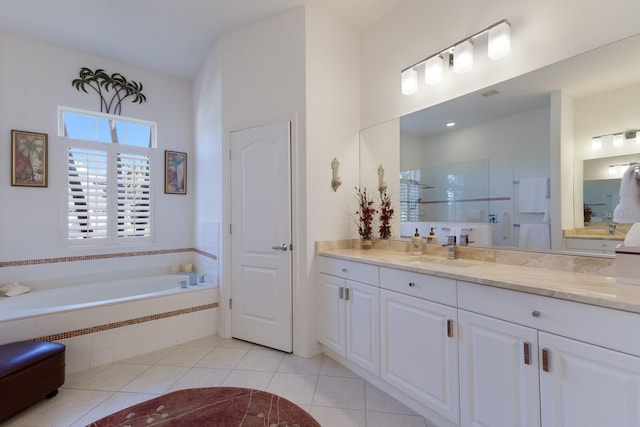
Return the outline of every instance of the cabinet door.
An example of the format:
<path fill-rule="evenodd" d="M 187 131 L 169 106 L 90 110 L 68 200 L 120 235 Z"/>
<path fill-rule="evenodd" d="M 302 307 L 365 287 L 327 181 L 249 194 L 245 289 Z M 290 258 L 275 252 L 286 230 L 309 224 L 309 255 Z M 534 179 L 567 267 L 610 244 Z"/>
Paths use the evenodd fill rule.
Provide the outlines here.
<path fill-rule="evenodd" d="M 547 427 L 600 427 L 605 426 L 628 427 L 640 427 L 640 358 L 600 347 L 546 333 L 539 332 L 540 360 L 540 374 L 542 426 Z"/>
<path fill-rule="evenodd" d="M 461 427 L 536 427 L 540 425 L 540 415 L 537 346 L 537 330 L 466 311 L 459 310 L 458 315 Z"/>
<path fill-rule="evenodd" d="M 458 368 L 457 341 L 455 335 L 456 310 L 451 307 L 381 289 L 380 294 L 381 316 L 381 376 L 385 380 L 455 423 L 459 423 Z"/>
<path fill-rule="evenodd" d="M 377 287 L 351 281 L 346 281 L 347 292 L 345 296 L 346 314 L 346 357 L 375 374 L 380 375 L 379 328 L 379 291 Z"/>
<path fill-rule="evenodd" d="M 318 340 L 327 347 L 344 356 L 345 354 L 345 315 L 343 293 L 344 295 L 345 280 L 332 276 L 321 273 L 319 275 L 319 305 Z"/>

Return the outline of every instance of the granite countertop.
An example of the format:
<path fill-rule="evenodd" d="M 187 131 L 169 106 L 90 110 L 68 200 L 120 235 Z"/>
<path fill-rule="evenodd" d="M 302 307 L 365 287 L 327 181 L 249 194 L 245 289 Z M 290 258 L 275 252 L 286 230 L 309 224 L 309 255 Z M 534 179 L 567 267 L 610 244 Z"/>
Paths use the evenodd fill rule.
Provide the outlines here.
<path fill-rule="evenodd" d="M 640 314 L 640 286 L 617 283 L 615 277 L 595 274 L 587 272 L 561 271 L 557 269 L 483 261 L 474 259 L 464 259 L 448 260 L 445 256 L 423 255 L 412 255 L 408 252 L 376 249 L 364 250 L 353 248 L 319 248 L 317 254 L 335 258 L 394 268 L 518 291 L 636 313 Z"/>
<path fill-rule="evenodd" d="M 602 227 L 589 227 L 570 229 L 563 230 L 563 237 L 567 238 L 588 239 L 605 240 L 624 241 L 629 230 L 628 226 L 617 227 L 611 235 L 607 226 Z"/>

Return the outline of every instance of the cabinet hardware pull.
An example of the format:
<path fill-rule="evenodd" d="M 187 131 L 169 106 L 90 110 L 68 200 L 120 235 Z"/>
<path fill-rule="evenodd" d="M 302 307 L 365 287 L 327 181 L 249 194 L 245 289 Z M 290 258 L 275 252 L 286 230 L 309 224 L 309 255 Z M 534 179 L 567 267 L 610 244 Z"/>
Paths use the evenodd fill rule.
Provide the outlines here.
<path fill-rule="evenodd" d="M 531 348 L 530 350 L 531 344 L 528 342 L 524 342 L 524 364 L 527 365 L 531 365 L 530 360 Z"/>
<path fill-rule="evenodd" d="M 347 272 L 348 271 L 347 268 L 342 268 L 341 271 L 343 272 Z"/>
<path fill-rule="evenodd" d="M 532 316 L 536 318 L 539 318 L 541 315 L 540 311 L 536 310 L 535 309 L 532 313 Z"/>
<path fill-rule="evenodd" d="M 345 289 L 344 287 L 340 287 L 339 290 L 339 299 L 343 299 L 344 297 L 344 289 Z"/>
<path fill-rule="evenodd" d="M 415 285 L 415 282 L 409 282 L 409 286 L 412 287 L 416 286 Z"/>
<path fill-rule="evenodd" d="M 447 321 L 447 336 L 449 337 L 453 337 L 453 320 L 449 319 Z"/>
<path fill-rule="evenodd" d="M 347 300 L 347 302 L 350 298 L 350 290 L 349 288 L 345 288 L 345 300 Z"/>
<path fill-rule="evenodd" d="M 549 372 L 549 350 L 545 348 L 542 351 L 542 365 L 543 371 L 548 372 Z"/>

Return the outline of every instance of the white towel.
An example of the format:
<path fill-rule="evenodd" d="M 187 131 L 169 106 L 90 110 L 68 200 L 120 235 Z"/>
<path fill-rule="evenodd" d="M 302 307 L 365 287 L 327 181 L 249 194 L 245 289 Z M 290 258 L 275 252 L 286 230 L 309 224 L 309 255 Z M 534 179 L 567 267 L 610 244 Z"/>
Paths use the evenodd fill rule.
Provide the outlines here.
<path fill-rule="evenodd" d="M 519 243 L 519 248 L 527 249 L 550 250 L 550 224 L 520 224 Z"/>
<path fill-rule="evenodd" d="M 0 287 L 0 293 L 7 297 L 19 295 L 30 291 L 31 287 L 20 284 L 16 282 L 13 282 Z"/>
<path fill-rule="evenodd" d="M 548 178 L 531 178 L 529 179 L 521 179 L 519 183 L 519 213 L 542 213 L 546 216 L 548 213 Z"/>

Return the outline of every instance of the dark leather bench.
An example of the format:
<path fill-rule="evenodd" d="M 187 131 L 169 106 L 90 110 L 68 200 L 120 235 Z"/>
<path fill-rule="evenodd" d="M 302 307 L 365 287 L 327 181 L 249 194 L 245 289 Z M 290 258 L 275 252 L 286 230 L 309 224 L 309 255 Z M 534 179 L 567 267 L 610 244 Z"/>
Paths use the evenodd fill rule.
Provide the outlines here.
<path fill-rule="evenodd" d="M 56 395 L 60 386 L 64 383 L 65 375 L 65 348 L 63 344 L 52 342 L 23 341 L 0 345 L 0 421 L 5 419 L 32 404 L 46 398 L 50 398 Z"/>

